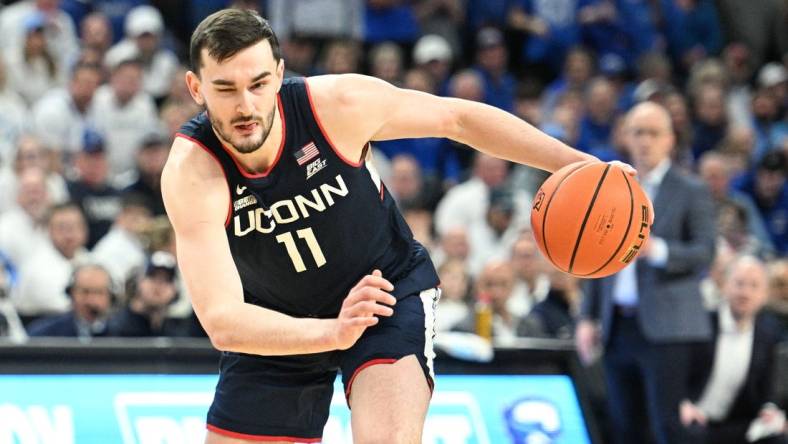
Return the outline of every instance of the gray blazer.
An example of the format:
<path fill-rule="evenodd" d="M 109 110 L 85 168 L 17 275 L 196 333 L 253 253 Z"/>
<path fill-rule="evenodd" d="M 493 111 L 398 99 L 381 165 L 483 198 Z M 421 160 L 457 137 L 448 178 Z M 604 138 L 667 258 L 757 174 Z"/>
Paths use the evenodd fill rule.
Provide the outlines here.
<path fill-rule="evenodd" d="M 664 268 L 656 268 L 643 259 L 635 261 L 637 277 L 639 303 L 637 319 L 645 338 L 655 342 L 674 342 L 704 340 L 709 338 L 711 333 L 708 317 L 703 307 L 699 287 L 700 279 L 712 262 L 715 250 L 716 232 L 715 212 L 711 196 L 700 181 L 682 174 L 672 166 L 666 173 L 660 185 L 653 203 L 655 216 L 651 234 L 665 240 L 668 248 L 668 259 Z M 581 305 L 581 318 L 601 321 L 603 344 L 609 340 L 614 308 L 613 289 L 616 275 L 586 281 L 585 296 Z"/>

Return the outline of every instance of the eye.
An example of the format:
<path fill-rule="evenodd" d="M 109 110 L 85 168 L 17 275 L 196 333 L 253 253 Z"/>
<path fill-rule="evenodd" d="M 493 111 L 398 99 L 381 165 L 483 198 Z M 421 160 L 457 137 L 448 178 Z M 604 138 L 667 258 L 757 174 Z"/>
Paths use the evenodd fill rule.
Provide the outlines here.
<path fill-rule="evenodd" d="M 255 90 L 257 90 L 263 87 L 263 84 L 261 83 L 256 83 L 252 85 L 250 89 Z"/>
<path fill-rule="evenodd" d="M 232 92 L 235 90 L 231 89 L 217 89 L 217 92 L 222 93 L 227 93 Z"/>

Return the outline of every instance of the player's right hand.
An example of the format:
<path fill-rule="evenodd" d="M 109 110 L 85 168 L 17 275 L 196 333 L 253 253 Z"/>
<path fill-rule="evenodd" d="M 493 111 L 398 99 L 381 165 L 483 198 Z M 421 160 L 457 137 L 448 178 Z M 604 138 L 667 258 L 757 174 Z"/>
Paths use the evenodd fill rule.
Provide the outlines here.
<path fill-rule="evenodd" d="M 394 287 L 389 281 L 383 278 L 380 270 L 374 270 L 372 274 L 368 275 L 361 279 L 344 300 L 335 324 L 334 338 L 337 349 L 343 350 L 351 347 L 363 333 L 365 329 L 378 323 L 378 316 L 391 316 L 394 312 L 390 306 L 396 305 L 396 298 L 387 292 L 392 291 Z"/>

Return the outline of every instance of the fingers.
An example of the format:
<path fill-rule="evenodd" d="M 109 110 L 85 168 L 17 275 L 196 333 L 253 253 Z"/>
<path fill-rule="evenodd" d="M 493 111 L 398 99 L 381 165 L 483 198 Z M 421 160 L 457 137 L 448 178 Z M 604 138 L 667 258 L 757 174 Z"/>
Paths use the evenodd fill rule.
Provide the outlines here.
<path fill-rule="evenodd" d="M 620 161 L 612 161 L 608 163 L 612 164 L 610 165 L 616 166 L 622 169 L 627 174 L 633 177 L 637 176 L 637 170 L 636 172 L 635 168 L 628 164 Z"/>
<path fill-rule="evenodd" d="M 352 292 L 366 286 L 374 287 L 379 288 L 386 291 L 391 291 L 395 288 L 389 281 L 382 277 L 382 273 L 376 269 L 371 274 L 364 277 L 356 284 L 351 291 Z"/>
<path fill-rule="evenodd" d="M 351 317 L 361 317 L 373 315 L 390 317 L 393 313 L 393 309 L 387 306 L 376 303 L 372 301 L 361 301 L 348 308 L 345 312 Z"/>
<path fill-rule="evenodd" d="M 348 306 L 352 305 L 359 301 L 369 300 L 389 305 L 396 305 L 396 298 L 390 294 L 378 288 L 368 286 L 352 291 L 346 299 L 343 305 Z"/>
<path fill-rule="evenodd" d="M 355 327 L 368 327 L 376 325 L 379 321 L 379 318 L 372 316 L 365 317 L 359 317 L 353 318 L 345 322 L 350 326 Z"/>

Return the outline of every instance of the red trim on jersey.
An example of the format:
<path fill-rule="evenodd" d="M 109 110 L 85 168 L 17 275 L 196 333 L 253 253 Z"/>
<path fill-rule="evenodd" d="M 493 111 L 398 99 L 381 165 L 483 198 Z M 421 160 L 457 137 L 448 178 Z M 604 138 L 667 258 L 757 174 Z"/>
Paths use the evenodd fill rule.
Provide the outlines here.
<path fill-rule="evenodd" d="M 247 178 L 262 178 L 268 176 L 278 162 L 285 146 L 286 132 L 286 121 L 281 101 L 281 97 L 277 93 L 277 104 L 282 124 L 282 138 L 276 156 L 274 160 L 267 170 L 261 173 L 256 173 L 248 172 L 236 159 L 232 151 L 225 146 L 220 139 L 220 144 L 222 147 L 229 155 L 242 175 Z"/>
<path fill-rule="evenodd" d="M 174 136 L 183 138 L 199 146 L 211 156 L 217 163 L 224 176 L 227 185 L 229 198 L 228 201 L 228 209 L 226 218 L 225 223 L 225 227 L 229 226 L 230 221 L 232 213 L 232 194 L 226 172 L 224 170 L 220 161 L 216 155 L 209 149 L 203 144 L 199 141 L 193 138 L 179 132 Z"/>
<path fill-rule="evenodd" d="M 373 365 L 382 364 L 391 364 L 397 362 L 397 359 L 387 358 L 381 358 L 379 359 L 373 359 L 364 363 L 355 370 L 350 379 L 345 393 L 348 404 L 349 406 L 352 386 L 355 379 L 362 370 Z"/>
<path fill-rule="evenodd" d="M 206 426 L 208 430 L 221 435 L 241 439 L 263 442 L 281 441 L 313 443 L 320 442 L 323 438 L 304 438 L 284 436 L 255 435 L 239 433 L 227 430 L 208 424 Z"/>
<path fill-rule="evenodd" d="M 339 158 L 347 164 L 354 167 L 360 167 L 363 163 L 363 158 L 356 162 L 351 161 L 340 152 L 330 138 L 318 115 L 310 90 L 307 79 L 305 77 L 304 82 L 311 110 L 315 120 L 322 134 L 332 149 Z"/>
<path fill-rule="evenodd" d="M 384 191 L 385 187 L 382 181 L 381 180 L 380 193 L 380 200 L 383 201 L 384 199 Z"/>

